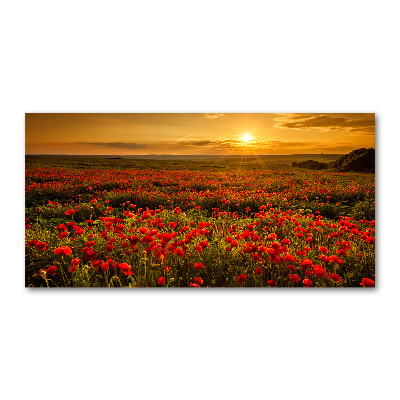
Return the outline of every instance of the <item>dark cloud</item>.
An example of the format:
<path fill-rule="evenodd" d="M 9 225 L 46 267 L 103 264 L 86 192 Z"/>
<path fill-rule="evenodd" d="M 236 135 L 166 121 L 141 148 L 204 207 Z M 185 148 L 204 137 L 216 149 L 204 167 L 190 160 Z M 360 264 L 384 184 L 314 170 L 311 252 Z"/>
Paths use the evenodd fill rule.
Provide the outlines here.
<path fill-rule="evenodd" d="M 223 147 L 236 147 L 244 142 L 237 140 L 220 139 L 216 140 L 206 140 L 195 138 L 191 136 L 186 137 L 182 138 L 176 142 L 169 143 L 175 145 L 188 146 L 203 147 L 214 148 L 212 149 Z"/>
<path fill-rule="evenodd" d="M 371 135 L 375 133 L 375 123 L 374 114 L 365 114 L 365 118 L 360 118 L 360 114 L 355 114 L 353 118 L 347 113 L 345 117 L 339 116 L 332 116 L 323 114 L 318 115 L 312 114 L 278 114 L 279 116 L 274 120 L 278 123 L 273 127 L 281 128 L 302 130 L 313 129 L 318 129 L 322 131 L 343 131 L 351 133 L 367 134 Z"/>
<path fill-rule="evenodd" d="M 126 143 L 127 142 L 77 142 L 77 144 L 94 145 L 104 146 L 109 147 L 115 148 L 134 149 L 140 149 L 149 147 L 147 145 L 130 142 Z"/>
<path fill-rule="evenodd" d="M 181 141 L 173 143 L 174 144 L 179 144 L 187 146 L 195 146 L 200 147 L 213 145 L 214 141 L 208 140 L 183 140 L 185 141 Z"/>

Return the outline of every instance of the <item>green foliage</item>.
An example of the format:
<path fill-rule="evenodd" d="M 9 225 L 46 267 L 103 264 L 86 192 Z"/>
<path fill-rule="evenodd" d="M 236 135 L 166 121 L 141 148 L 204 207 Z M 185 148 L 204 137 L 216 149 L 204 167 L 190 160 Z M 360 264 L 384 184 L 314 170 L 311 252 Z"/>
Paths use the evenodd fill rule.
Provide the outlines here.
<path fill-rule="evenodd" d="M 362 148 L 353 151 L 337 160 L 333 164 L 333 168 L 339 171 L 346 172 L 354 171 L 355 172 L 368 172 L 372 173 L 375 172 L 375 148 Z"/>
<path fill-rule="evenodd" d="M 375 200 L 373 199 L 368 199 L 364 201 L 357 202 L 352 209 L 351 215 L 357 220 L 363 220 L 361 219 L 370 220 L 375 220 Z"/>
<path fill-rule="evenodd" d="M 308 161 L 294 162 L 292 163 L 292 167 L 303 168 L 313 170 L 321 170 L 326 169 L 328 168 L 328 164 L 323 162 L 320 162 L 312 160 L 306 160 Z"/>

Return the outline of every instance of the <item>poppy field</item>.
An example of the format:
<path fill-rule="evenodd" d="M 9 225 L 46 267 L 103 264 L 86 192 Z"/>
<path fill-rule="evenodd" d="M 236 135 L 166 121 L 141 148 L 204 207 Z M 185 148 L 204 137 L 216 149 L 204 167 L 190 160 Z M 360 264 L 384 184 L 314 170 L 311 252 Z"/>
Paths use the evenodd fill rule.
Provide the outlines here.
<path fill-rule="evenodd" d="M 180 163 L 158 166 L 123 167 L 118 159 L 111 166 L 92 168 L 89 160 L 86 166 L 73 165 L 27 164 L 25 171 L 25 286 L 30 287 L 308 287 L 371 287 L 375 285 L 375 178 L 373 174 L 339 173 L 328 171 L 307 171 L 296 168 L 276 169 L 212 168 L 187 162 L 187 169 Z"/>

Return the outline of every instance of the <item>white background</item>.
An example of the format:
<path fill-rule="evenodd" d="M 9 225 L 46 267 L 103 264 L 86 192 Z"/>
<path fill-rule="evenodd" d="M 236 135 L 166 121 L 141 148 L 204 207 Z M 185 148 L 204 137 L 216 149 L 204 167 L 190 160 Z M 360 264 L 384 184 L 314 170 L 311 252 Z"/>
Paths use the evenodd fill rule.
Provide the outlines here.
<path fill-rule="evenodd" d="M 197 1 L 62 1 L 4 1 L 0 10 L 1 64 L 1 265 L 1 392 L 3 399 L 99 399 L 122 398 L 149 399 L 262 399 L 355 399 L 397 398 L 399 391 L 397 383 L 399 351 L 398 305 L 399 295 L 398 217 L 399 50 L 398 2 L 389 1 Z M 31 290 L 24 288 L 24 113 L 29 112 L 376 112 L 377 185 L 377 285 L 375 289 L 301 290 L 131 290 Z"/>

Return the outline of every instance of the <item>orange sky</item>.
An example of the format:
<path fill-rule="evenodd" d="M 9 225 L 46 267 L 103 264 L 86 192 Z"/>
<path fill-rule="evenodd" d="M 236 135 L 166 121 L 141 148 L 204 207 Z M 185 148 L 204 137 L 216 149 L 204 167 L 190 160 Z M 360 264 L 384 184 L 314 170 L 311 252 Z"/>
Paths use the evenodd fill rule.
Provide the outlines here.
<path fill-rule="evenodd" d="M 218 155 L 229 154 L 301 154 L 324 153 L 347 153 L 360 147 L 375 147 L 375 115 L 363 113 L 285 113 L 278 114 L 266 113 L 166 113 L 153 114 L 149 113 L 128 114 L 104 113 L 100 114 L 88 113 L 31 113 L 26 115 L 25 140 L 26 154 L 128 155 L 167 154 L 193 155 L 212 154 Z"/>

